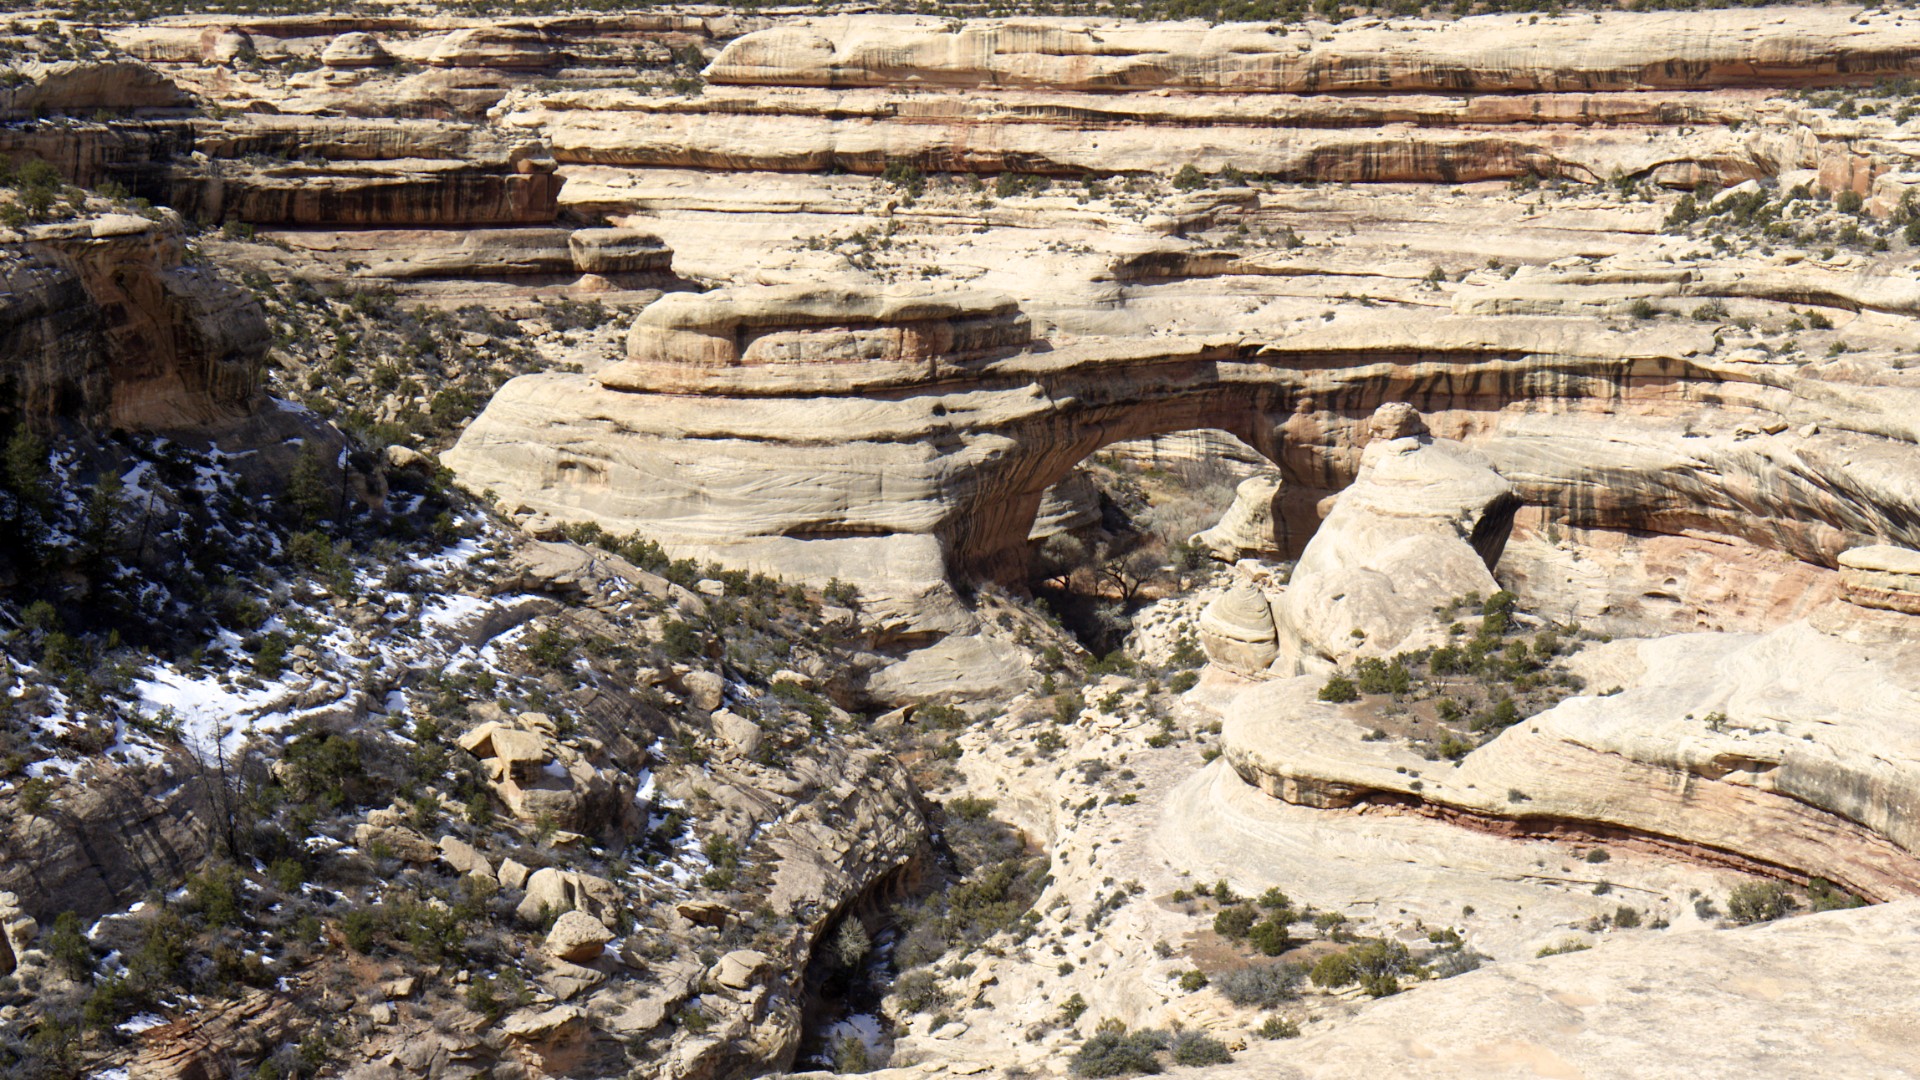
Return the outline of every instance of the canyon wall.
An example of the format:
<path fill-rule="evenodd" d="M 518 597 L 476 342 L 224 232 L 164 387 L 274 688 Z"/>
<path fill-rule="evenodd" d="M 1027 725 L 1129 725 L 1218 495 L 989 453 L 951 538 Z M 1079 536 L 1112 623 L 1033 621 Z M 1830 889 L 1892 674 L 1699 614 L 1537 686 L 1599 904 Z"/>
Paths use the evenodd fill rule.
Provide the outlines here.
<path fill-rule="evenodd" d="M 250 294 L 224 281 L 210 268 L 183 262 L 182 235 L 177 217 L 162 215 L 157 219 L 105 214 L 67 223 L 27 227 L 0 241 L 0 271 L 8 301 L 0 311 L 0 352 L 10 359 L 2 370 L 17 417 L 41 425 L 69 419 L 97 429 L 186 430 L 236 420 L 257 409 L 269 335 L 261 310 Z"/>

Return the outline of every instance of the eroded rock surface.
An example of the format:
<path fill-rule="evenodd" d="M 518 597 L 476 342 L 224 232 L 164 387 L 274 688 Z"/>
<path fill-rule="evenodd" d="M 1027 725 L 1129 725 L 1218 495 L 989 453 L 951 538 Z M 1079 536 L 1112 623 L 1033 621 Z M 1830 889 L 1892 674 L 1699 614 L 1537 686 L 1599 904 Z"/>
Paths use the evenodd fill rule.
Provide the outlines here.
<path fill-rule="evenodd" d="M 1459 814 L 1466 825 L 1523 832 L 1569 827 L 1616 831 L 1706 858 L 1729 858 L 1841 882 L 1863 895 L 1882 899 L 1913 894 L 1920 885 L 1920 843 L 1904 813 L 1920 771 L 1907 723 L 1919 693 L 1908 617 L 1839 607 L 1765 635 L 1697 634 L 1597 647 L 1579 661 L 1608 693 L 1575 697 L 1512 727 L 1450 768 L 1423 772 L 1419 754 L 1365 738 L 1364 713 L 1315 700 L 1322 679 L 1306 677 L 1254 688 L 1227 710 L 1226 755 L 1247 781 L 1290 803 L 1338 810 L 1377 801 Z M 1864 657 L 1861 640 L 1877 643 Z"/>
<path fill-rule="evenodd" d="M 1436 607 L 1464 594 L 1490 595 L 1499 588 L 1492 575 L 1520 501 L 1486 457 L 1454 441 L 1430 438 L 1418 414 L 1403 403 L 1388 403 L 1377 410 L 1369 425 L 1371 436 L 1353 485 L 1337 496 L 1330 513 L 1303 552 L 1275 612 L 1279 638 L 1277 668 L 1285 674 L 1363 656 L 1387 656 L 1439 640 L 1434 632 L 1422 633 Z"/>

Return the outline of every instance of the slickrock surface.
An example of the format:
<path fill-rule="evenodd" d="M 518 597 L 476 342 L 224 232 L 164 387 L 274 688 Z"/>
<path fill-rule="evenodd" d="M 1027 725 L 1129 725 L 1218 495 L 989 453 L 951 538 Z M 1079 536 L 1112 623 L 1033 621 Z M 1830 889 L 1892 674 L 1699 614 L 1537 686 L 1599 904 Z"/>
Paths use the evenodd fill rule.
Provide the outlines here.
<path fill-rule="evenodd" d="M 1862 911 L 1826 914 L 1734 931 L 1677 933 L 1602 944 L 1589 952 L 1498 966 L 1383 1002 L 1352 1024 L 1296 1042 L 1257 1047 L 1240 1064 L 1251 1075 L 1307 1080 L 1407 1075 L 1467 1078 L 1570 1076 L 1620 1078 L 1686 1074 L 1761 1075 L 1811 1068 L 1838 1077 L 1880 1078 L 1909 1075 L 1911 1039 L 1920 1028 L 1920 1010 L 1910 996 L 1888 992 L 1887 975 L 1920 962 L 1920 904 L 1909 901 Z"/>
<path fill-rule="evenodd" d="M 1619 691 L 1572 698 L 1511 728 L 1454 767 L 1427 768 L 1417 788 L 1407 770 L 1423 767 L 1418 754 L 1362 738 L 1370 721 L 1354 708 L 1315 701 L 1322 678 L 1305 677 L 1253 689 L 1227 709 L 1226 756 L 1247 781 L 1290 803 L 1335 809 L 1375 801 L 1460 812 L 1482 827 L 1536 832 L 1566 826 L 1613 830 L 1709 858 L 1726 856 L 1836 881 L 1869 897 L 1887 898 L 1920 892 L 1920 839 L 1907 812 L 1920 778 L 1920 753 L 1909 721 L 1920 698 L 1910 617 L 1835 610 L 1765 635 L 1687 635 L 1598 647 L 1581 661 L 1594 666 L 1590 683 Z M 1878 646 L 1865 656 L 1857 640 L 1863 634 Z"/>

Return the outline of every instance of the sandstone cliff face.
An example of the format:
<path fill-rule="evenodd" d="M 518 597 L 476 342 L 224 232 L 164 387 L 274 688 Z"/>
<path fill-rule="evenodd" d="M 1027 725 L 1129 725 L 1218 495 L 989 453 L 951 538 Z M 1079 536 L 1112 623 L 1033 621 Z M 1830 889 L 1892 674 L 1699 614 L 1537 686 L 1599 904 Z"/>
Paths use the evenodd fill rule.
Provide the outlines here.
<path fill-rule="evenodd" d="M 16 118 L 68 113 L 90 117 L 102 110 L 112 112 L 176 112 L 190 107 L 190 102 L 177 86 L 150 66 L 131 62 L 94 63 L 67 61 L 47 64 L 31 63 L 17 69 L 21 81 L 0 92 L 0 115 Z"/>
<path fill-rule="evenodd" d="M 184 759 L 149 769 L 101 768 L 68 789 L 71 794 L 57 806 L 10 820 L 0 835 L 0 887 L 16 895 L 22 908 L 48 923 L 62 911 L 74 910 L 89 918 L 122 908 L 147 891 L 178 881 L 208 858 L 218 841 L 216 820 L 210 802 L 218 783 L 185 768 Z"/>
<path fill-rule="evenodd" d="M 259 381 L 269 335 L 259 307 L 247 293 L 222 281 L 210 268 L 183 263 L 178 220 L 109 215 L 63 224 L 30 227 L 0 246 L 0 270 L 8 297 L 0 313 L 0 344 L 10 399 L 23 417 L 39 425 L 68 419 L 101 429 L 173 430 L 203 427 L 240 418 L 259 404 Z"/>
<path fill-rule="evenodd" d="M 1380 25 L 1333 31 L 1302 29 L 1016 20 L 939 29 L 928 21 L 876 19 L 764 30 L 729 44 L 707 72 L 715 83 L 859 86 L 910 80 L 933 86 L 1021 85 L 1093 91 L 1163 87 L 1211 91 L 1242 89 L 1290 93 L 1327 93 L 1381 89 L 1464 92 L 1695 89 L 1766 84 L 1788 71 L 1812 81 L 1876 71 L 1900 71 L 1920 53 L 1920 33 L 1894 19 L 1859 25 L 1844 11 L 1801 10 L 1784 19 L 1771 12 L 1733 12 L 1633 20 L 1575 14 L 1522 24 L 1518 20 L 1490 19 L 1443 23 L 1416 38 Z"/>
<path fill-rule="evenodd" d="M 562 181 L 537 140 L 503 138 L 478 125 L 428 121 L 372 121 L 351 119 L 262 117 L 202 128 L 196 135 L 193 157 L 172 167 L 171 202 L 186 215 L 214 221 L 233 220 L 261 224 L 358 226 L 520 224 L 552 222 Z M 278 158 L 272 164 L 235 167 L 230 161 L 252 157 Z"/>
<path fill-rule="evenodd" d="M 1825 12 L 1715 14 L 1632 19 L 1581 14 L 1530 20 L 1495 17 L 1421 25 L 1419 34 L 1381 25 L 1299 28 L 1152 26 L 1081 20 L 977 22 L 950 28 L 927 20 L 882 17 L 790 22 L 732 39 L 704 73 L 713 89 L 695 98 L 661 98 L 619 90 L 532 92 L 502 102 L 505 123 L 548 133 L 562 162 L 639 167 L 806 171 L 835 167 L 874 173 L 899 160 L 926 170 L 1094 175 L 1227 168 L 1292 180 L 1456 183 L 1527 175 L 1597 181 L 1621 174 L 1679 186 L 1771 176 L 1856 156 L 1847 132 L 1808 129 L 1764 93 L 1904 72 L 1919 47 L 1912 29 L 1897 20 L 1854 21 Z"/>

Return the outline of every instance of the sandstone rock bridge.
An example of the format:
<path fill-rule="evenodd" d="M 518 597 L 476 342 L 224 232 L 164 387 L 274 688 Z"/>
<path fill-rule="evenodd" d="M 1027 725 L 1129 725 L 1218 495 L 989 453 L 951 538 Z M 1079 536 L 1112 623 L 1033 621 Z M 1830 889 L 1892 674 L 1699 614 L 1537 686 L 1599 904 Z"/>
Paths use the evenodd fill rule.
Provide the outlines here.
<path fill-rule="evenodd" d="M 966 618 L 950 587 L 956 581 L 1022 582 L 1041 493 L 1110 442 L 1199 428 L 1225 429 L 1271 459 L 1285 476 L 1277 518 L 1295 548 L 1313 534 L 1320 500 L 1351 482 L 1374 409 L 1389 400 L 1412 403 L 1436 431 L 1484 451 L 1525 500 L 1570 525 L 1725 538 L 1831 567 L 1844 548 L 1879 538 L 1920 544 L 1920 480 L 1908 466 L 1920 437 L 1920 391 L 1851 376 L 1846 365 L 1803 366 L 1716 355 L 1711 328 L 1666 322 L 1653 326 L 1560 316 L 1447 314 L 1422 321 L 1349 312 L 1278 338 L 1158 336 L 1037 340 L 1015 302 L 992 294 L 774 286 L 666 295 L 637 317 L 624 359 L 590 374 L 543 373 L 510 381 L 445 459 L 468 487 L 492 492 L 506 511 L 535 524 L 593 520 L 618 533 L 638 530 L 680 553 L 744 568 L 859 582 L 871 606 L 902 632 L 962 630 Z"/>

